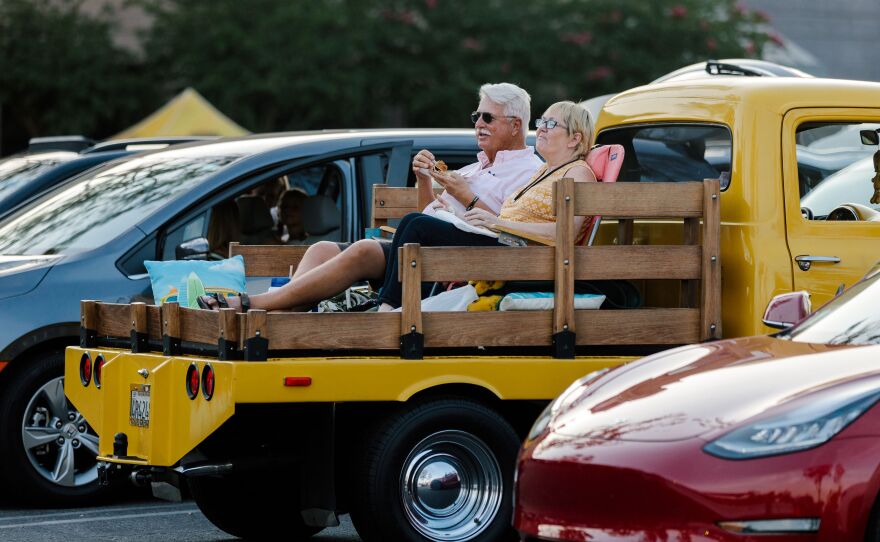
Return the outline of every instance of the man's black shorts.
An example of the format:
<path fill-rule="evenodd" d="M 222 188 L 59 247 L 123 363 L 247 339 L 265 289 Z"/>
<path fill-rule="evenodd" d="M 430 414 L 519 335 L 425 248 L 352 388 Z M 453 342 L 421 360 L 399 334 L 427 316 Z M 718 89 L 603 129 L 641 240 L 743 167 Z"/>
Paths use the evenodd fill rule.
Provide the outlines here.
<path fill-rule="evenodd" d="M 386 265 L 390 257 L 392 244 L 390 239 L 373 239 L 378 242 L 382 249 Z M 338 242 L 336 243 L 340 250 L 340 251 L 344 251 L 354 243 L 351 242 Z"/>

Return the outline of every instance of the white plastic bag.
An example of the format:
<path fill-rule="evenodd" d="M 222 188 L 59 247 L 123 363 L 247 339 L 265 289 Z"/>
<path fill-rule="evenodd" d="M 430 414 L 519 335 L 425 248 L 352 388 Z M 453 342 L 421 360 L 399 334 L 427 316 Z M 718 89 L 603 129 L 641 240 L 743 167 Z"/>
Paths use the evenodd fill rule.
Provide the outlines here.
<path fill-rule="evenodd" d="M 451 290 L 426 298 L 421 301 L 421 311 L 426 312 L 466 311 L 469 304 L 479 299 L 474 286 L 468 285 Z M 396 308 L 394 312 L 402 310 L 400 308 Z"/>

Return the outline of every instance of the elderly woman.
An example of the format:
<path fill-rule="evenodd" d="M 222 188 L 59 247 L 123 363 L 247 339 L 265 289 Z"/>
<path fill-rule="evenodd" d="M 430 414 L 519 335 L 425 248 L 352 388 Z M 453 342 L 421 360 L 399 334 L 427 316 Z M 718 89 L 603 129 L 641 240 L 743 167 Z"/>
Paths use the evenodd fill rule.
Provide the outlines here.
<path fill-rule="evenodd" d="M 503 226 L 549 238 L 555 238 L 556 229 L 552 198 L 552 186 L 555 181 L 562 178 L 572 178 L 577 182 L 596 181 L 595 176 L 585 161 L 592 137 L 592 124 L 589 112 L 584 107 L 569 101 L 552 104 L 540 119 L 536 119 L 537 137 L 536 148 L 546 162 L 525 185 L 511 193 L 504 201 L 498 214 L 472 207 L 459 215 L 473 226 L 490 228 Z M 497 239 L 484 235 L 462 231 L 452 224 L 424 214 L 412 213 L 402 220 L 394 236 L 391 254 L 386 268 L 384 285 L 380 297 L 380 311 L 390 310 L 401 305 L 401 286 L 398 273 L 398 248 L 407 243 L 418 243 L 424 246 L 499 246 Z M 575 217 L 578 243 L 586 236 L 587 217 Z M 444 174 L 432 173 L 443 184 Z M 434 206 L 445 207 L 445 202 L 441 198 Z"/>

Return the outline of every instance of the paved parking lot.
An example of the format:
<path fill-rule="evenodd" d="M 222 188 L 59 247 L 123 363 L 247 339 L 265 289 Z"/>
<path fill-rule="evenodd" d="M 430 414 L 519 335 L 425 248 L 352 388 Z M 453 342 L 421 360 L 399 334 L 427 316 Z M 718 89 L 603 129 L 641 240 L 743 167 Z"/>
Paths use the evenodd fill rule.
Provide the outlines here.
<path fill-rule="evenodd" d="M 181 542 L 217 542 L 237 540 L 214 527 L 199 511 L 194 502 L 172 503 L 151 500 L 134 500 L 114 505 L 75 509 L 22 509 L 3 504 L 0 510 L 0 540 L 7 542 L 66 542 L 99 540 L 118 542 L 145 542 L 174 540 Z M 324 542 L 356 542 L 360 540 L 346 515 L 340 527 L 326 530 L 313 539 Z"/>

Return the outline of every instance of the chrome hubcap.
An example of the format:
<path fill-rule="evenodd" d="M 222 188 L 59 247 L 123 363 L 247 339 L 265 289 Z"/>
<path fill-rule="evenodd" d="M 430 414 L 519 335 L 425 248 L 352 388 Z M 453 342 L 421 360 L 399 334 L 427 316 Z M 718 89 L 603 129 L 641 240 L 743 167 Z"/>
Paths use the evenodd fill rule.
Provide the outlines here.
<path fill-rule="evenodd" d="M 31 464 L 38 473 L 46 479 L 55 484 L 68 487 L 80 487 L 94 482 L 97 478 L 98 437 L 85 421 L 81 414 L 68 402 L 64 394 L 64 377 L 58 377 L 49 381 L 32 396 L 25 410 L 22 425 L 22 438 L 24 447 Z"/>
<path fill-rule="evenodd" d="M 489 526 L 497 513 L 500 506 L 503 490 L 503 481 L 500 468 L 494 455 L 485 443 L 471 434 L 459 431 L 441 431 L 427 437 L 417 444 L 406 458 L 401 475 L 401 497 L 406 515 L 411 525 L 422 535 L 432 541 L 467 541 L 477 536 Z"/>

